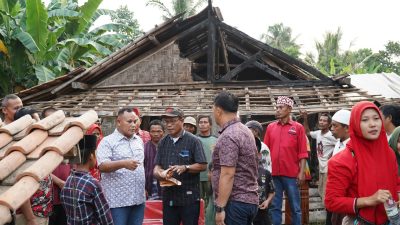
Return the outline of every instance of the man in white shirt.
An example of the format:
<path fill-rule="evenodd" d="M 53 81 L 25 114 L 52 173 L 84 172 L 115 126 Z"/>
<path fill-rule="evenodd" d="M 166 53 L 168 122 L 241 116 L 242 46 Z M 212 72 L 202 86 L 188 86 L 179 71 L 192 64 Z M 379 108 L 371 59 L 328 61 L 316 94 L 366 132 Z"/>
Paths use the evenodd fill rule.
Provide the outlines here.
<path fill-rule="evenodd" d="M 319 179 L 318 190 L 321 197 L 324 203 L 325 195 L 325 190 L 327 178 L 327 167 L 328 161 L 332 155 L 335 145 L 337 141 L 335 137 L 334 137 L 329 129 L 331 125 L 332 120 L 331 116 L 327 113 L 322 113 L 319 118 L 318 125 L 319 130 L 315 131 L 310 131 L 308 123 L 307 112 L 302 112 L 302 116 L 304 120 L 304 125 L 307 135 L 309 135 L 314 139 L 316 139 L 317 149 L 317 153 L 319 164 Z"/>
<path fill-rule="evenodd" d="M 334 114 L 332 118 L 332 122 L 331 131 L 334 137 L 338 139 L 338 140 L 333 151 L 333 155 L 335 155 L 339 152 L 344 149 L 346 145 L 350 138 L 349 137 L 349 128 L 350 116 L 351 112 L 348 110 L 339 110 Z"/>

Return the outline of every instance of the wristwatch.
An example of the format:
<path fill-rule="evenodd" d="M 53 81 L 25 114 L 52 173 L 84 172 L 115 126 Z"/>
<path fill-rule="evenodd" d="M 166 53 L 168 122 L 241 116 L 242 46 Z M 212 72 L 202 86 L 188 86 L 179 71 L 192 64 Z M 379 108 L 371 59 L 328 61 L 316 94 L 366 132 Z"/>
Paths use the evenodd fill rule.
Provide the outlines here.
<path fill-rule="evenodd" d="M 215 205 L 215 211 L 218 213 L 224 212 L 225 208 L 226 207 L 221 207 L 217 205 Z"/>
<path fill-rule="evenodd" d="M 187 172 L 190 168 L 190 165 L 185 165 L 185 169 Z"/>

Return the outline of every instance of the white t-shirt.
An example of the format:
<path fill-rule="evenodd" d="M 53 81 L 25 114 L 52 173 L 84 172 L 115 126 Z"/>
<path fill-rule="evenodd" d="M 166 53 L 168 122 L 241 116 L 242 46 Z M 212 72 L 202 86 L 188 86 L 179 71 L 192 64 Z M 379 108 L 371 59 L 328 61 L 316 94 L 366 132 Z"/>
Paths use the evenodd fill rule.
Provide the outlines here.
<path fill-rule="evenodd" d="M 351 139 L 349 138 L 347 139 L 346 140 L 342 142 L 339 139 L 337 142 L 333 151 L 333 152 L 332 156 L 336 155 L 336 154 L 345 149 L 347 142 Z"/>
<path fill-rule="evenodd" d="M 335 146 L 337 142 L 337 139 L 333 137 L 331 131 L 329 131 L 321 136 L 321 130 L 316 130 L 318 131 L 314 131 L 310 132 L 310 136 L 314 139 L 316 139 L 317 149 L 317 154 L 319 162 L 319 167 L 320 173 L 327 173 L 327 166 L 329 158 L 331 157 Z"/>

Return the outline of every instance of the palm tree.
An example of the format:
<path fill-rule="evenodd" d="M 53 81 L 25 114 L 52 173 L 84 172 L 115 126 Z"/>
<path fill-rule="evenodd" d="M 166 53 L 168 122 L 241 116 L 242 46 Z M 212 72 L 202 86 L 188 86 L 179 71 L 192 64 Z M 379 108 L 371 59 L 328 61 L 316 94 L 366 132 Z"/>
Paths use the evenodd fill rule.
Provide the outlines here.
<path fill-rule="evenodd" d="M 161 0 L 148 0 L 146 4 L 146 6 L 150 5 L 156 7 L 161 10 L 163 14 L 162 16 L 164 20 L 168 20 L 168 19 L 180 14 L 183 14 L 183 18 L 186 18 L 195 14 L 198 8 L 204 4 L 208 0 L 199 0 L 195 1 L 191 0 L 172 0 L 171 4 L 173 8 L 168 8 L 165 3 Z"/>
<path fill-rule="evenodd" d="M 339 27 L 336 32 L 327 32 L 324 36 L 324 40 L 321 42 L 316 41 L 315 45 L 318 55 L 317 63 L 318 67 L 322 72 L 327 73 L 332 75 L 336 74 L 336 71 L 340 71 L 339 67 L 341 66 L 339 64 L 341 59 L 340 50 L 340 43 L 342 39 L 343 33 L 340 27 Z"/>
<path fill-rule="evenodd" d="M 297 36 L 293 38 L 292 35 L 292 29 L 289 27 L 284 26 L 283 23 L 279 23 L 268 27 L 268 31 L 266 34 L 262 34 L 261 39 L 267 44 L 275 48 L 279 49 L 288 54 L 296 58 L 300 57 L 300 50 L 301 46 L 300 45 L 296 43 Z"/>

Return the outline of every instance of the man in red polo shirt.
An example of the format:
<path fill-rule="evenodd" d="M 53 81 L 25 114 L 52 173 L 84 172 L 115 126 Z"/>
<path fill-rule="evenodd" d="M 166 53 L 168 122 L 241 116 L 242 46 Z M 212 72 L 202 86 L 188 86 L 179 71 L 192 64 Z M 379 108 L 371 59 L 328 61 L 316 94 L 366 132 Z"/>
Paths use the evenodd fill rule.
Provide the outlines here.
<path fill-rule="evenodd" d="M 297 225 L 301 225 L 300 195 L 298 185 L 300 185 L 304 182 L 305 178 L 304 170 L 307 156 L 308 157 L 306 136 L 304 128 L 301 124 L 296 122 L 291 119 L 291 113 L 294 102 L 289 97 L 281 96 L 277 98 L 276 111 L 276 118 L 279 120 L 268 125 L 264 140 L 265 144 L 270 148 L 272 163 L 272 173 L 276 194 L 273 200 L 271 212 L 273 224 L 282 224 L 282 203 L 283 191 L 285 191 L 289 199 L 290 207 L 292 214 L 292 224 Z"/>

